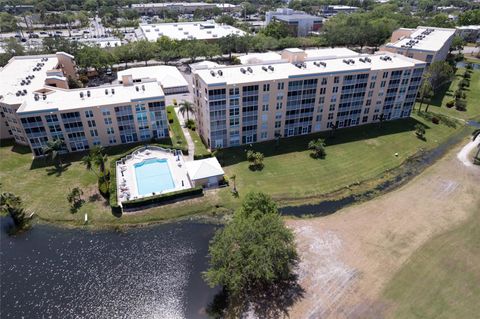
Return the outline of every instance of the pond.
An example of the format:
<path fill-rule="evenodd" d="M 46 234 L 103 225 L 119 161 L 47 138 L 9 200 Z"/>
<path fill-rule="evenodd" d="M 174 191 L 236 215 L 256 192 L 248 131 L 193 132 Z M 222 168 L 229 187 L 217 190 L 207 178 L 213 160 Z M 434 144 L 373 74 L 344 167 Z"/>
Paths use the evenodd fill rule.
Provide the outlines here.
<path fill-rule="evenodd" d="M 206 318 L 205 308 L 218 290 L 209 288 L 200 276 L 207 266 L 208 243 L 216 230 L 216 226 L 191 222 L 185 222 L 154 226 L 138 229 L 129 229 L 124 232 L 75 230 L 58 228 L 45 225 L 36 225 L 28 232 L 15 236 L 7 236 L 5 229 L 6 219 L 2 217 L 1 246 L 0 253 L 1 299 L 0 318 L 176 318 Z"/>

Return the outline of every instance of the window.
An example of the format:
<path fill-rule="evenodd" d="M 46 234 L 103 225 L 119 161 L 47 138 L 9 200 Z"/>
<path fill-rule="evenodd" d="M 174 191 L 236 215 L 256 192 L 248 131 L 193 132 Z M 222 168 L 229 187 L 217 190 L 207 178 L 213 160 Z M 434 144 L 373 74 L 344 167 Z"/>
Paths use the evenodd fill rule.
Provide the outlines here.
<path fill-rule="evenodd" d="M 109 118 L 104 118 L 104 121 L 105 125 L 111 125 L 112 123 L 112 119 L 108 117 Z"/>
<path fill-rule="evenodd" d="M 371 104 L 371 99 L 368 99 L 366 102 L 366 106 L 370 106 Z"/>
<path fill-rule="evenodd" d="M 368 114 L 369 113 L 369 109 L 371 108 L 365 108 L 364 110 L 364 114 Z"/>
<path fill-rule="evenodd" d="M 319 97 L 319 104 L 322 105 L 324 103 L 325 99 L 325 97 Z"/>
<path fill-rule="evenodd" d="M 328 116 L 328 120 L 332 120 L 334 116 L 334 113 L 329 113 Z"/>
<path fill-rule="evenodd" d="M 276 105 L 276 109 L 278 110 L 282 109 L 283 105 L 283 102 L 277 102 Z"/>
<path fill-rule="evenodd" d="M 362 123 L 366 123 L 368 120 L 368 116 L 364 116 L 362 119 Z"/>
<path fill-rule="evenodd" d="M 329 111 L 334 111 L 335 109 L 336 104 L 331 104 L 329 107 Z"/>
<path fill-rule="evenodd" d="M 88 120 L 88 127 L 92 128 L 90 127 L 96 127 L 96 124 L 95 120 Z"/>
<path fill-rule="evenodd" d="M 336 86 L 332 88 L 332 93 L 338 93 L 338 86 Z"/>
<path fill-rule="evenodd" d="M 386 85 L 386 81 L 382 81 L 381 84 L 381 88 L 384 88 Z"/>
<path fill-rule="evenodd" d="M 388 76 L 388 72 L 383 72 L 383 79 L 387 78 Z"/>
<path fill-rule="evenodd" d="M 268 112 L 269 108 L 269 105 L 268 104 L 264 104 L 263 106 L 262 104 L 262 111 L 264 112 Z"/>
<path fill-rule="evenodd" d="M 375 87 L 376 82 L 371 82 L 370 85 L 370 89 L 376 88 Z"/>
<path fill-rule="evenodd" d="M 326 89 L 327 88 L 324 87 L 320 88 L 319 94 L 322 95 L 324 95 L 326 93 Z"/>
<path fill-rule="evenodd" d="M 102 115 L 105 116 L 109 116 L 110 115 L 110 111 L 107 109 L 102 109 Z"/>
<path fill-rule="evenodd" d="M 321 83 L 321 85 L 326 85 L 327 83 L 327 78 L 322 78 Z"/>
<path fill-rule="evenodd" d="M 322 115 L 317 115 L 316 117 L 316 121 L 319 122 L 322 120 Z"/>
<path fill-rule="evenodd" d="M 279 90 L 283 90 L 284 88 L 284 82 L 279 82 L 277 85 L 277 89 Z"/>
<path fill-rule="evenodd" d="M 267 139 L 268 132 L 261 132 L 261 139 Z"/>
<path fill-rule="evenodd" d="M 239 124 L 240 119 L 238 118 L 230 118 L 230 126 L 238 126 Z"/>
<path fill-rule="evenodd" d="M 116 143 L 116 138 L 114 137 L 110 137 L 109 140 L 109 144 L 116 144 L 117 142 Z"/>
<path fill-rule="evenodd" d="M 265 92 L 270 91 L 270 84 L 263 84 L 263 91 Z"/>
<path fill-rule="evenodd" d="M 114 129 L 112 127 L 108 127 L 107 130 L 107 134 L 112 135 L 110 134 L 114 134 Z"/>
<path fill-rule="evenodd" d="M 230 88 L 229 90 L 229 94 L 232 95 L 239 95 L 239 89 L 238 87 L 236 88 Z"/>
<path fill-rule="evenodd" d="M 282 117 L 282 113 L 281 112 L 277 112 L 275 115 L 275 119 L 278 120 L 280 120 Z"/>
<path fill-rule="evenodd" d="M 91 131 L 90 129 L 90 135 L 93 137 L 97 137 L 98 135 L 98 131 L 96 129 L 92 129 Z"/>
<path fill-rule="evenodd" d="M 334 83 L 337 84 L 339 83 L 339 77 L 337 76 L 335 77 L 334 78 Z"/>
<path fill-rule="evenodd" d="M 85 114 L 86 118 L 90 118 L 93 117 L 93 112 L 92 110 L 89 110 L 85 111 Z"/>
<path fill-rule="evenodd" d="M 281 121 L 275 121 L 275 128 L 280 128 L 281 126 Z"/>

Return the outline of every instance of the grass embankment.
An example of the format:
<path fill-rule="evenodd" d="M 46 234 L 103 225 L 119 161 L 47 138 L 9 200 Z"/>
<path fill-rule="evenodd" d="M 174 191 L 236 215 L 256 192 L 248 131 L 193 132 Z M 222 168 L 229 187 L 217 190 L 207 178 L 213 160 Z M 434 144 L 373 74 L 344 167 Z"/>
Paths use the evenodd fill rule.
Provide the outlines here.
<path fill-rule="evenodd" d="M 235 174 L 237 183 L 240 194 L 244 194 L 251 190 L 261 190 L 270 194 L 276 199 L 280 201 L 313 197 L 334 191 L 361 181 L 373 178 L 388 170 L 398 166 L 421 149 L 428 149 L 436 147 L 459 129 L 441 125 L 436 125 L 414 115 L 413 118 L 383 123 L 381 128 L 378 124 L 365 125 L 358 127 L 338 130 L 333 137 L 329 137 L 329 133 L 316 134 L 296 137 L 280 140 L 278 146 L 273 142 L 253 144 L 253 150 L 265 153 L 264 168 L 260 171 L 251 171 L 245 160 L 248 147 L 240 147 L 219 151 L 218 157 L 228 176 Z M 325 138 L 327 155 L 325 159 L 312 159 L 307 146 L 309 141 L 319 137 Z M 426 126 L 426 140 L 417 139 L 413 132 L 415 124 L 420 122 Z"/>
<path fill-rule="evenodd" d="M 455 109 L 455 107 L 447 108 L 446 105 L 448 101 L 454 100 L 454 92 L 458 89 L 458 84 L 462 79 L 466 69 L 464 68 L 458 68 L 454 81 L 452 81 L 450 85 L 445 87 L 430 100 L 429 112 L 432 112 L 446 115 L 452 117 L 466 120 L 479 117 L 480 115 L 480 70 L 475 70 L 471 73 L 470 86 L 465 89 L 467 97 L 467 107 L 466 111 L 460 111 Z M 424 111 L 426 107 L 426 103 L 425 102 L 421 107 Z M 418 109 L 420 103 L 416 103 L 415 109 Z"/>
<path fill-rule="evenodd" d="M 171 132 L 172 145 L 179 147 L 183 149 L 188 150 L 186 139 L 181 128 L 181 126 L 177 116 L 175 112 L 174 106 L 167 106 L 167 115 Z"/>
<path fill-rule="evenodd" d="M 458 318 L 477 318 L 480 311 L 480 210 L 479 207 L 467 222 L 431 240 L 418 250 L 395 276 L 387 286 L 384 292 L 385 298 L 392 302 L 395 309 L 390 318 L 406 319 L 419 318 L 425 319 Z"/>
<path fill-rule="evenodd" d="M 194 143 L 195 149 L 195 157 L 202 158 L 209 157 L 211 156 L 211 152 L 207 149 L 202 140 L 197 132 L 189 128 L 189 132 L 192 139 Z"/>

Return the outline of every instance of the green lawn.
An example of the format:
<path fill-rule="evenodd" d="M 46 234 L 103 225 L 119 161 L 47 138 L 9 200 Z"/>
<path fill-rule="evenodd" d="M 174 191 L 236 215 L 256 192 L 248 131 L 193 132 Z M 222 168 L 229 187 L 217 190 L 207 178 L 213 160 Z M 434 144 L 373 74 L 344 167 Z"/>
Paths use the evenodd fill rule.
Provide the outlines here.
<path fill-rule="evenodd" d="M 195 147 L 195 156 L 203 157 L 210 156 L 211 152 L 207 149 L 202 140 L 196 131 L 189 129 L 189 132 L 192 139 L 194 143 Z"/>
<path fill-rule="evenodd" d="M 475 70 L 472 74 L 470 85 L 466 90 L 467 98 L 467 109 L 465 112 L 456 110 L 454 107 L 450 108 L 446 107 L 447 102 L 454 99 L 453 94 L 457 89 L 459 81 L 464 77 L 461 76 L 465 73 L 465 68 L 458 68 L 454 81 L 447 87 L 442 90 L 432 98 L 428 111 L 442 114 L 461 119 L 472 119 L 480 116 L 480 70 Z M 424 111 L 427 105 L 423 103 L 422 108 Z M 415 109 L 418 109 L 420 103 L 416 103 Z"/>
<path fill-rule="evenodd" d="M 333 138 L 329 137 L 327 133 L 296 137 L 280 140 L 278 146 L 273 142 L 253 144 L 253 150 L 265 153 L 264 168 L 260 171 L 250 171 L 246 158 L 247 146 L 221 150 L 217 155 L 228 176 L 235 174 L 238 188 L 241 195 L 251 190 L 261 190 L 273 195 L 278 201 L 313 197 L 334 191 L 360 181 L 377 177 L 383 172 L 398 166 L 409 157 L 422 149 L 433 148 L 459 129 L 433 124 L 414 115 L 412 118 L 383 123 L 380 129 L 377 124 L 366 125 L 348 129 L 338 130 Z M 326 149 L 327 155 L 325 159 L 312 159 L 307 148 L 308 141 L 319 137 L 325 137 L 327 145 Z M 414 125 L 420 121 L 427 126 L 425 141 L 418 139 L 413 132 Z M 398 153 L 398 158 L 393 154 Z"/>
<path fill-rule="evenodd" d="M 174 106 L 167 106 L 167 114 L 169 119 L 173 119 L 173 123 L 169 123 L 169 126 L 172 133 L 171 137 L 173 145 L 181 148 L 186 150 L 187 148 L 187 143 L 180 124 L 176 113 L 174 109 Z"/>
<path fill-rule="evenodd" d="M 479 318 L 480 309 L 480 210 L 478 209 L 469 220 L 464 224 L 433 239 L 416 252 L 387 286 L 384 292 L 385 298 L 392 302 L 395 309 L 390 318 L 403 319 Z"/>

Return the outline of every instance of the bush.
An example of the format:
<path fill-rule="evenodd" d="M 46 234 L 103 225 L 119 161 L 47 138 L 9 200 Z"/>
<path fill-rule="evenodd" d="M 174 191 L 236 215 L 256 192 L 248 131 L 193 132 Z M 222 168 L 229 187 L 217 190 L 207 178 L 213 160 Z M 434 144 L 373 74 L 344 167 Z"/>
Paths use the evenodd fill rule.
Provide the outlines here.
<path fill-rule="evenodd" d="M 451 108 L 455 105 L 455 101 L 453 100 L 451 100 L 447 102 L 446 105 L 447 108 Z"/>
<path fill-rule="evenodd" d="M 190 130 L 195 130 L 196 128 L 196 126 L 194 120 L 190 119 L 188 120 L 187 120 L 185 124 L 187 128 L 192 129 Z"/>
<path fill-rule="evenodd" d="M 439 118 L 435 117 L 432 118 L 432 123 L 437 124 L 439 124 L 440 121 Z"/>
<path fill-rule="evenodd" d="M 178 191 L 165 194 L 156 195 L 144 198 L 127 201 L 123 202 L 122 206 L 126 209 L 133 208 L 137 208 L 149 205 L 156 204 L 164 203 L 168 201 L 172 201 L 178 199 L 193 196 L 203 196 L 203 188 L 200 186 L 196 186 L 198 187 Z"/>
<path fill-rule="evenodd" d="M 176 106 L 177 105 L 177 101 L 178 100 L 174 99 L 172 101 L 174 106 L 175 105 Z"/>
<path fill-rule="evenodd" d="M 459 100 L 456 100 L 455 106 L 457 110 L 462 111 L 466 111 L 467 107 L 467 105 L 466 100 L 462 99 L 457 99 Z"/>

